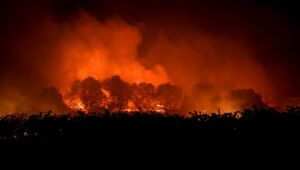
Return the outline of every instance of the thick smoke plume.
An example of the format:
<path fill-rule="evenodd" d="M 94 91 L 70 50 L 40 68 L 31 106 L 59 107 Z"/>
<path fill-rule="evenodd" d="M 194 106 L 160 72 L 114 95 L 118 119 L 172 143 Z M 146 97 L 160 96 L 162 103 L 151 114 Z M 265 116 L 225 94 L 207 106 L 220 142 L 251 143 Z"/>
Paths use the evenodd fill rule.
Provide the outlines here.
<path fill-rule="evenodd" d="M 138 12 L 134 15 L 127 11 L 140 11 L 124 0 L 125 10 L 114 9 L 118 2 L 112 3 L 107 7 L 106 15 L 102 15 L 98 8 L 88 8 L 79 4 L 80 8 L 62 13 L 51 8 L 52 3 L 30 2 L 19 5 L 6 1 L 1 17 L 1 22 L 5 23 L 1 29 L 1 45 L 0 52 L 2 61 L 0 65 L 0 110 L 2 114 L 17 112 L 35 112 L 52 110 L 56 112 L 68 112 L 73 109 L 83 109 L 89 111 L 96 111 L 105 109 L 116 110 L 152 110 L 157 111 L 176 110 L 182 112 L 197 110 L 208 112 L 218 112 L 235 111 L 256 105 L 260 107 L 273 106 L 281 108 L 288 103 L 297 104 L 299 97 L 288 95 L 293 89 L 292 78 L 287 78 L 290 72 L 285 70 L 285 65 L 278 64 L 281 59 L 271 64 L 265 64 L 271 57 L 260 58 L 263 52 L 252 44 L 257 41 L 246 36 L 254 34 L 258 36 L 257 30 L 250 21 L 244 21 L 242 17 L 249 19 L 243 12 L 240 19 L 235 13 L 240 13 L 241 9 L 233 11 L 232 21 L 227 20 L 223 23 L 213 15 L 206 15 L 205 10 L 197 14 L 187 12 L 190 7 L 185 7 L 180 13 L 176 12 L 180 5 L 162 3 L 170 8 L 162 9 L 156 8 L 155 4 L 148 3 L 145 14 Z M 275 14 L 266 10 L 263 18 L 267 20 Z M 218 10 L 220 14 L 227 12 L 217 8 L 211 8 L 211 13 Z M 250 12 L 257 18 L 261 12 Z M 276 79 L 273 73 L 285 78 Z M 216 20 L 221 24 L 216 24 L 209 20 Z M 261 27 L 268 28 L 264 22 Z M 269 21 L 271 26 L 274 21 Z M 275 27 L 280 30 L 285 28 Z M 276 71 L 279 67 L 282 71 Z M 210 30 L 206 28 L 215 28 Z"/>
<path fill-rule="evenodd" d="M 98 21 L 97 19 L 82 11 L 76 18 L 64 23 L 56 23 L 50 18 L 43 18 L 45 20 L 36 25 L 36 32 L 32 32 L 28 35 L 21 35 L 25 36 L 24 41 L 13 45 L 15 48 L 10 55 L 20 58 L 22 61 L 11 61 L 14 67 L 22 67 L 17 70 L 10 70 L 7 80 L 10 84 L 3 86 L 3 90 L 1 108 L 1 112 L 14 112 L 39 110 L 44 107 L 34 106 L 38 108 L 33 109 L 31 105 L 37 105 L 35 99 L 43 87 L 53 86 L 58 88 L 61 93 L 65 94 L 75 80 L 81 80 L 89 76 L 97 77 L 97 79 L 104 79 L 114 75 L 118 75 L 128 82 L 150 82 L 156 85 L 169 81 L 163 66 L 157 65 L 150 69 L 145 68 L 137 59 L 137 48 L 141 41 L 141 36 L 137 27 L 128 24 L 119 18 L 110 18 L 103 22 Z M 28 88 L 23 88 L 23 86 L 28 86 Z"/>

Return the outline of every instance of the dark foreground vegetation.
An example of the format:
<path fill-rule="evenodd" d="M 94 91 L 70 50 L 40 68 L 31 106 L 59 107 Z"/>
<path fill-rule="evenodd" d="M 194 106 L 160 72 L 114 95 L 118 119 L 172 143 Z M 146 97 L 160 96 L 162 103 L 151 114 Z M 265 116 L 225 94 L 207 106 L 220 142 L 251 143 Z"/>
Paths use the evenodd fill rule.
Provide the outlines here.
<path fill-rule="evenodd" d="M 189 118 L 174 114 L 144 113 L 137 112 L 133 113 L 111 113 L 107 111 L 104 113 L 87 114 L 80 112 L 73 114 L 58 115 L 51 113 L 41 113 L 33 115 L 19 114 L 8 115 L 0 117 L 0 139 L 1 143 L 35 142 L 38 141 L 66 141 L 70 140 L 75 141 L 103 141 L 112 139 L 131 140 L 130 137 L 137 138 L 141 138 L 158 139 L 172 137 L 200 138 L 204 140 L 210 137 L 235 138 L 238 137 L 284 137 L 282 136 L 296 137 L 300 136 L 300 107 L 288 107 L 285 112 L 278 112 L 273 109 L 261 109 L 255 108 L 246 110 L 242 112 L 218 114 L 203 114 L 196 112 L 190 113 Z"/>
<path fill-rule="evenodd" d="M 201 114 L 197 112 L 190 113 L 190 117 L 184 117 L 177 115 L 169 115 L 154 113 L 112 113 L 108 112 L 96 114 L 87 114 L 79 112 L 75 114 L 56 115 L 51 113 L 42 113 L 33 115 L 15 114 L 1 117 L 0 122 L 0 151 L 6 158 L 9 153 L 14 160 L 17 155 L 22 159 L 33 153 L 35 157 L 43 160 L 47 163 L 53 159 L 64 160 L 69 158 L 81 160 L 87 156 L 98 159 L 99 156 L 114 159 L 117 157 L 120 159 L 129 158 L 132 153 L 134 158 L 139 158 L 149 161 L 153 161 L 150 159 L 144 159 L 145 155 L 151 158 L 159 158 L 164 159 L 171 156 L 176 157 L 188 157 L 197 158 L 202 155 L 207 158 L 209 156 L 222 158 L 234 153 L 236 158 L 241 154 L 252 152 L 256 157 L 260 156 L 265 157 L 259 153 L 266 151 L 269 155 L 281 149 L 296 152 L 295 147 L 299 145 L 300 127 L 300 107 L 289 107 L 285 112 L 279 112 L 273 109 L 261 109 L 255 108 L 236 113 L 214 114 Z M 181 154 L 182 150 L 187 154 Z M 49 156 L 52 159 L 44 159 Z"/>

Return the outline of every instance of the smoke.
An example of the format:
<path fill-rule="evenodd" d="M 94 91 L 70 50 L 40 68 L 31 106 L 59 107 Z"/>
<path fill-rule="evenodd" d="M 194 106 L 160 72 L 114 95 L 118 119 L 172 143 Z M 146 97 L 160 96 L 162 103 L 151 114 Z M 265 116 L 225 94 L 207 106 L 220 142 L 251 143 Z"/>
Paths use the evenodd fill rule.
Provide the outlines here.
<path fill-rule="evenodd" d="M 102 22 L 91 16 L 86 13 L 82 12 L 79 16 L 72 21 L 64 24 L 63 27 L 65 38 L 64 36 L 63 41 L 60 46 L 60 50 L 63 59 L 62 64 L 65 80 L 67 87 L 76 79 L 83 79 L 88 76 L 92 76 L 99 79 L 103 79 L 114 75 L 118 75 L 128 82 L 150 82 L 156 85 L 168 81 L 168 78 L 163 67 L 158 64 L 150 69 L 145 68 L 137 59 L 137 50 L 138 46 L 141 42 L 142 38 L 140 33 L 138 27 L 130 25 L 118 17 L 108 19 Z"/>
<path fill-rule="evenodd" d="M 9 68 L 3 64 L 4 70 L 0 78 L 6 83 L 2 85 L 1 102 L 1 110 L 3 113 L 10 112 L 21 112 L 44 111 L 44 106 L 37 101 L 42 91 L 45 87 L 57 87 L 60 93 L 65 94 L 69 89 L 75 80 L 81 80 L 87 77 L 92 76 L 102 80 L 114 75 L 118 75 L 128 82 L 150 82 L 157 85 L 168 81 L 168 77 L 163 67 L 157 64 L 151 69 L 145 68 L 137 59 L 137 50 L 138 46 L 141 42 L 141 36 L 138 26 L 130 25 L 120 18 L 116 17 L 110 18 L 104 21 L 100 21 L 86 12 L 82 11 L 77 15 L 63 23 L 57 21 L 47 13 L 39 17 L 33 25 L 28 26 L 29 23 L 17 23 L 16 26 L 22 26 L 22 33 L 15 33 L 20 36 L 10 37 L 12 41 L 8 49 L 2 50 L 9 53 L 4 55 L 3 61 L 12 66 Z M 62 111 L 59 109 L 53 109 L 56 111 Z"/>
<path fill-rule="evenodd" d="M 289 62 L 277 56 L 276 51 L 286 51 L 287 47 L 281 47 L 281 41 L 289 42 L 288 35 L 284 34 L 289 30 L 288 26 L 277 26 L 287 24 L 280 19 L 274 21 L 269 18 L 280 16 L 266 9 L 248 8 L 241 4 L 236 8 L 229 8 L 230 12 L 220 6 L 225 4 L 206 4 L 190 5 L 192 1 L 182 6 L 180 2 L 169 3 L 165 2 L 160 5 L 149 2 L 138 6 L 126 1 L 119 2 L 89 1 L 83 4 L 79 1 L 63 1 L 37 2 L 33 0 L 21 3 L 5 1 L 0 17 L 2 25 L 0 33 L 2 38 L 0 48 L 1 59 L 0 66 L 0 113 L 48 111 L 51 107 L 54 112 L 63 112 L 67 110 L 64 102 L 65 98 L 74 97 L 73 93 L 77 94 L 75 81 L 80 83 L 88 77 L 93 77 L 100 82 L 114 82 L 113 76 L 118 75 L 124 83 L 131 87 L 135 82 L 137 87 L 132 93 L 143 93 L 151 95 L 161 92 L 161 99 L 159 104 L 179 106 L 185 111 L 200 110 L 216 111 L 220 108 L 224 111 L 231 111 L 248 107 L 253 104 L 275 106 L 279 108 L 290 102 L 295 103 L 300 101 L 295 93 L 297 81 L 291 73 L 295 68 L 288 69 Z M 90 93 L 88 88 L 83 93 L 88 93 L 89 99 L 79 98 L 83 104 L 93 106 L 98 99 L 104 97 L 106 92 L 119 91 L 112 85 L 116 83 L 99 85 L 104 91 L 94 82 L 98 96 Z M 132 105 L 133 100 L 142 100 L 139 107 L 148 108 L 147 103 L 153 100 L 145 95 L 134 95 L 136 99 L 125 99 Z M 179 101 L 171 102 L 175 100 L 176 95 Z M 287 53 L 278 53 L 283 56 Z M 178 90 L 179 85 L 183 90 Z M 165 84 L 169 82 L 174 85 Z M 283 65 L 282 60 L 286 61 Z"/>
<path fill-rule="evenodd" d="M 230 39 L 226 37 L 216 37 L 193 33 L 181 35 L 179 32 L 178 34 L 173 34 L 171 38 L 163 34 L 155 40 L 150 46 L 146 55 L 142 61 L 146 63 L 158 63 L 164 66 L 171 82 L 184 88 L 189 95 L 193 96 L 195 103 L 194 110 L 206 110 L 210 112 L 216 112 L 218 108 L 227 111 L 232 111 L 241 109 L 237 103 L 231 101 L 228 97 L 233 90 L 240 89 L 253 89 L 264 96 L 263 100 L 272 105 L 273 87 L 263 66 L 255 59 L 253 51 L 244 44 L 238 40 Z M 193 85 L 200 85 L 200 87 L 193 87 Z"/>

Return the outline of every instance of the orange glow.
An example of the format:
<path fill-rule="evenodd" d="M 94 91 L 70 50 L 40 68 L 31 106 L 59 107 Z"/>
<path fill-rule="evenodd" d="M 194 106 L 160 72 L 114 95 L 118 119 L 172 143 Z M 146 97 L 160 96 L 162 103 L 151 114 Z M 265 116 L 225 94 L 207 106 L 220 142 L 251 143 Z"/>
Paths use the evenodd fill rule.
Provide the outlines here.
<path fill-rule="evenodd" d="M 78 19 L 63 25 L 65 32 L 64 38 L 59 46 L 59 50 L 62 56 L 62 69 L 64 79 L 61 83 L 60 88 L 65 95 L 74 80 L 82 80 L 90 76 L 95 78 L 100 81 L 115 75 L 120 76 L 126 83 L 135 83 L 148 82 L 158 87 L 161 83 L 172 82 L 184 88 L 184 92 L 192 98 L 193 102 L 193 108 L 189 107 L 189 111 L 195 110 L 199 110 L 207 112 L 217 112 L 219 109 L 222 113 L 236 111 L 242 109 L 237 103 L 228 98 L 231 90 L 252 88 L 263 94 L 269 94 L 271 90 L 270 86 L 263 69 L 253 58 L 251 50 L 234 40 L 224 40 L 206 36 L 206 35 L 189 36 L 173 35 L 176 37 L 171 41 L 162 34 L 158 37 L 156 43 L 148 45 L 149 49 L 142 61 L 151 67 L 147 67 L 138 60 L 138 47 L 142 41 L 142 36 L 139 30 L 139 27 L 130 25 L 119 18 L 114 18 L 101 22 L 86 13 L 82 12 Z M 149 96 L 145 98 L 140 96 L 141 91 L 137 91 L 133 99 L 126 100 L 124 106 L 120 107 L 117 98 L 111 96 L 111 91 L 102 88 L 101 90 L 105 98 L 98 102 L 99 108 L 109 108 L 113 111 L 154 111 L 163 113 L 167 110 L 180 110 L 183 101 L 179 99 L 176 101 L 164 95 L 160 98 Z M 194 92 L 189 92 L 191 87 L 194 83 L 201 83 L 214 87 L 214 91 L 202 93 L 195 97 Z M 89 110 L 76 99 L 74 102 L 65 102 L 71 109 L 85 109 Z"/>
<path fill-rule="evenodd" d="M 153 111 L 161 113 L 176 112 L 185 113 L 196 110 L 207 113 L 220 111 L 221 113 L 232 112 L 243 109 L 239 100 L 248 100 L 241 98 L 233 100 L 230 92 L 237 89 L 251 89 L 263 95 L 263 101 L 267 103 L 273 103 L 273 88 L 262 66 L 255 59 L 255 52 L 241 40 L 223 37 L 216 37 L 196 32 L 187 33 L 181 30 L 175 30 L 170 37 L 167 32 L 162 32 L 151 42 L 144 41 L 141 26 L 129 24 L 117 17 L 101 21 L 83 11 L 79 16 L 59 25 L 52 21 L 44 26 L 39 36 L 44 38 L 47 43 L 41 47 L 35 44 L 36 51 L 28 52 L 29 47 L 23 50 L 33 56 L 51 56 L 50 60 L 41 64 L 37 61 L 33 70 L 41 73 L 38 86 L 44 87 L 49 86 L 56 86 L 62 94 L 63 102 L 71 111 L 101 111 L 108 109 L 115 112 L 120 111 L 132 112 L 137 111 Z M 21 91 L 20 94 L 0 102 L 0 111 L 14 112 L 26 105 L 26 110 L 35 111 L 42 108 L 28 108 L 40 103 L 28 97 L 22 97 Z M 69 94 L 74 81 L 83 81 L 88 77 L 94 77 L 99 84 L 99 89 L 95 89 L 97 93 L 85 94 L 82 89 L 75 93 Z M 127 95 L 117 93 L 103 86 L 103 81 L 115 75 L 119 76 L 128 88 L 124 90 Z M 169 85 L 163 86 L 160 90 L 160 86 L 165 83 L 170 82 L 177 87 Z M 201 84 L 198 88 L 193 89 L 194 84 Z M 144 49 L 140 48 L 142 45 L 148 47 Z M 62 111 L 57 108 L 56 112 Z M 119 92 L 120 88 L 114 90 Z M 16 94 L 15 90 L 11 94 Z"/>
<path fill-rule="evenodd" d="M 64 29 L 66 30 L 66 34 L 60 46 L 60 50 L 62 54 L 63 61 L 62 62 L 64 75 L 65 79 L 62 85 L 61 85 L 64 92 L 69 88 L 71 83 L 75 80 L 81 80 L 89 76 L 95 77 L 98 79 L 104 79 L 114 75 L 118 75 L 126 81 L 131 83 L 136 82 L 150 82 L 156 85 L 169 81 L 167 74 L 162 66 L 158 64 L 150 69 L 145 68 L 137 59 L 137 49 L 142 39 L 137 27 L 131 26 L 118 18 L 109 19 L 103 23 L 99 22 L 96 18 L 92 17 L 85 13 L 82 13 L 79 19 L 71 23 L 64 25 Z"/>
<path fill-rule="evenodd" d="M 77 111 L 81 111 L 86 112 L 86 110 L 87 112 L 86 107 L 83 103 L 78 96 L 72 99 L 65 99 L 64 101 L 71 110 Z"/>

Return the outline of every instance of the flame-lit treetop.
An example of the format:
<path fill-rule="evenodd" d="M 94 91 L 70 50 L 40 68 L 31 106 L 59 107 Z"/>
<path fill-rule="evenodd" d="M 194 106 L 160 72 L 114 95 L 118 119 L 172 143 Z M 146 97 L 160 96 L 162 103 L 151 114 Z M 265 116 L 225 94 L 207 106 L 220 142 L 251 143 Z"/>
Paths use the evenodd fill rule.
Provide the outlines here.
<path fill-rule="evenodd" d="M 242 89 L 233 91 L 227 95 L 222 95 L 215 92 L 214 88 L 208 85 L 201 84 L 197 84 L 192 88 L 190 92 L 185 92 L 179 87 L 168 83 L 155 86 L 150 83 L 135 83 L 131 84 L 124 81 L 118 76 L 113 76 L 109 78 L 101 81 L 91 77 L 89 77 L 83 80 L 78 80 L 74 82 L 70 90 L 66 95 L 62 96 L 56 88 L 48 88 L 44 90 L 41 95 L 43 100 L 41 100 L 42 106 L 49 106 L 47 107 L 42 107 L 44 111 L 46 109 L 58 111 L 75 111 L 80 110 L 86 112 L 102 112 L 106 110 L 113 112 L 126 111 L 124 112 L 145 111 L 143 112 L 151 111 L 165 113 L 187 113 L 194 110 L 207 113 L 212 112 L 225 112 L 241 110 L 255 106 L 261 108 L 268 107 L 262 100 L 261 96 L 251 89 Z"/>

